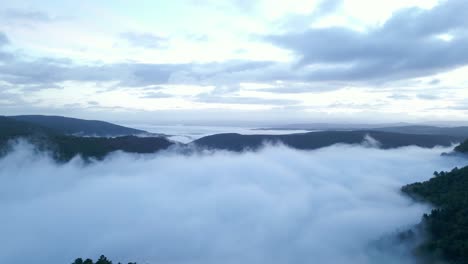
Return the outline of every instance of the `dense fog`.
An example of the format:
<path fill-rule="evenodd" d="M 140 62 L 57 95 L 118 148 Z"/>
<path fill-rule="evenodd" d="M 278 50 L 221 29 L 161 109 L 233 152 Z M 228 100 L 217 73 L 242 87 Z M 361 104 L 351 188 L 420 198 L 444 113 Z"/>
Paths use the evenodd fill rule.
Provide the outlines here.
<path fill-rule="evenodd" d="M 312 151 L 300 151 L 281 146 L 267 146 L 256 152 L 237 153 L 221 152 L 205 152 L 193 154 L 181 154 L 176 151 L 167 151 L 149 155 L 114 153 L 103 161 L 88 164 L 77 158 L 66 164 L 57 164 L 45 153 L 39 153 L 28 143 L 20 142 L 15 144 L 12 152 L 0 159 L 0 263 L 69 263 L 78 257 L 95 257 L 104 254 L 116 262 L 136 261 L 140 263 L 236 263 L 331 263 L 413 263 L 411 256 L 398 245 L 375 246 L 381 241 L 415 225 L 429 208 L 400 195 L 399 189 L 402 185 L 430 178 L 434 170 L 445 170 L 462 165 L 463 161 L 455 157 L 442 156 L 443 148 L 427 149 L 412 147 L 389 150 L 376 149 L 370 144 L 359 146 L 338 145 Z"/>

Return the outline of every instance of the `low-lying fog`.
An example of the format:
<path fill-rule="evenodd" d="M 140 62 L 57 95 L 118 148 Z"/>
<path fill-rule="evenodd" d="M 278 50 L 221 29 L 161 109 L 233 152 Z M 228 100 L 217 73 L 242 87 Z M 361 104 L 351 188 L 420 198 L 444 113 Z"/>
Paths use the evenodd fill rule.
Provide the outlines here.
<path fill-rule="evenodd" d="M 212 126 L 184 125 L 162 125 L 140 124 L 133 124 L 129 127 L 132 127 L 154 133 L 161 133 L 167 135 L 171 140 L 183 143 L 188 143 L 203 137 L 216 134 L 225 133 L 236 133 L 246 135 L 262 134 L 275 135 L 310 132 L 310 130 L 301 130 L 267 129 L 263 129 L 243 127 Z"/>
<path fill-rule="evenodd" d="M 356 146 L 334 146 L 313 151 L 299 151 L 280 146 L 269 146 L 260 151 L 240 154 L 223 152 L 183 155 L 172 152 L 163 152 L 153 155 L 114 154 L 104 161 L 86 165 L 80 159 L 59 166 L 43 153 L 35 153 L 29 144 L 19 143 L 13 152 L 0 159 L 0 263 L 70 263 L 77 257 L 97 257 L 102 254 L 117 262 L 136 261 L 140 263 L 190 263 L 203 264 L 236 263 L 268 264 L 285 263 L 360 263 L 412 263 L 411 257 L 399 251 L 378 249 L 372 245 L 377 240 L 417 224 L 428 207 L 413 202 L 400 194 L 399 189 L 402 185 L 430 178 L 434 170 L 449 170 L 464 163 L 459 158 L 439 156 L 445 149 L 423 149 L 415 147 L 386 150 Z"/>

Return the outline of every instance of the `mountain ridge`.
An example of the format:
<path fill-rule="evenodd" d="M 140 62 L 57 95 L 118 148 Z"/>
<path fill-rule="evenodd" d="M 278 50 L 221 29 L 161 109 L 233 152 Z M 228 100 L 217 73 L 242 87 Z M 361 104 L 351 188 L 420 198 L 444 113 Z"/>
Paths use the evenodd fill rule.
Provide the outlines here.
<path fill-rule="evenodd" d="M 97 120 L 90 120 L 59 116 L 37 115 L 18 115 L 16 116 L 9 116 L 7 117 L 19 121 L 27 122 L 51 129 L 63 134 L 86 136 L 123 136 L 143 134 L 147 134 L 147 131 L 136 129 L 115 124 L 108 122 Z"/>

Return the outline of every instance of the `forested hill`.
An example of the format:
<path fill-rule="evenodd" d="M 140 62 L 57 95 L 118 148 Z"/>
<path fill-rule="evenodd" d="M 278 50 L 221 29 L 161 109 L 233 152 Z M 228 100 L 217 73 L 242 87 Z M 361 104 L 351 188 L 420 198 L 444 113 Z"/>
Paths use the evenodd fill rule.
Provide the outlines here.
<path fill-rule="evenodd" d="M 452 127 L 441 127 L 433 126 L 415 125 L 407 126 L 398 126 L 390 127 L 374 128 L 371 130 L 379 131 L 399 133 L 412 134 L 418 134 L 439 135 L 447 135 L 459 137 L 466 138 L 468 134 L 468 126 Z"/>
<path fill-rule="evenodd" d="M 148 133 L 145 131 L 122 126 L 102 121 L 92 120 L 86 120 L 66 117 L 58 116 L 30 115 L 22 115 L 20 116 L 10 116 L 9 118 L 19 121 L 30 123 L 54 130 L 59 133 L 65 134 L 85 136 L 117 136 L 134 135 Z"/>
<path fill-rule="evenodd" d="M 50 129 L 37 125 L 25 122 L 20 121 L 2 116 L 0 116 L 0 141 L 11 138 L 11 137 L 28 136 L 36 134 L 52 134 L 57 133 Z"/>
<path fill-rule="evenodd" d="M 435 172 L 433 178 L 425 182 L 411 184 L 403 187 L 402 191 L 412 197 L 420 201 L 425 201 L 434 205 L 435 207 L 430 214 L 425 214 L 420 225 L 428 234 L 428 240 L 420 246 L 419 251 L 426 255 L 430 255 L 434 256 L 439 255 L 450 264 L 468 264 L 468 166 L 460 169 L 456 168 L 449 172 Z M 467 140 L 455 149 L 466 153 Z"/>
<path fill-rule="evenodd" d="M 463 142 L 455 148 L 455 151 L 459 153 L 468 154 L 468 140 L 467 140 Z"/>
<path fill-rule="evenodd" d="M 19 121 L 15 119 L 0 116 L 0 155 L 5 154 L 10 150 L 9 141 L 17 139 L 25 139 L 36 146 L 40 150 L 49 151 L 57 161 L 67 161 L 79 154 L 87 160 L 92 159 L 101 159 L 111 152 L 119 150 L 132 153 L 152 153 L 166 149 L 175 143 L 162 136 L 148 137 L 125 136 L 108 138 L 106 137 L 86 137 L 72 136 L 57 132 L 57 130 L 27 122 Z"/>
<path fill-rule="evenodd" d="M 445 135 L 426 135 L 406 134 L 375 131 L 323 131 L 319 132 L 314 132 L 297 134 L 279 135 L 243 135 L 230 133 L 226 134 L 219 134 L 201 138 L 193 142 L 194 145 L 204 148 L 236 151 L 240 151 L 250 149 L 257 149 L 267 142 L 274 143 L 281 143 L 293 148 L 306 150 L 311 149 L 315 149 L 328 146 L 339 143 L 350 144 L 361 144 L 368 136 L 378 141 L 381 147 L 385 149 L 413 145 L 422 147 L 449 146 L 455 143 L 462 141 L 462 137 L 449 136 Z"/>

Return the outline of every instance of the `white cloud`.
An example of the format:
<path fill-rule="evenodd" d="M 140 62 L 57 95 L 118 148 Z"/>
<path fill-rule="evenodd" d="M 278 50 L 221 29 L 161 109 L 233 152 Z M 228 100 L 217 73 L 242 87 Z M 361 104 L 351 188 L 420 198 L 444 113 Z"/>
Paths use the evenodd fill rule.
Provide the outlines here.
<path fill-rule="evenodd" d="M 46 156 L 35 153 L 25 144 L 15 146 L 15 151 L 0 160 L 0 210 L 3 215 L 0 226 L 0 262 L 18 264 L 35 262 L 68 263 L 77 257 L 96 257 L 101 254 L 122 262 L 133 260 L 142 263 L 299 263 L 312 261 L 318 263 L 412 263 L 412 259 L 400 252 L 381 252 L 372 244 L 377 240 L 417 223 L 427 208 L 420 204 L 416 204 L 399 194 L 399 187 L 404 184 L 429 178 L 434 170 L 448 169 L 461 163 L 458 159 L 439 156 L 444 149 L 423 149 L 412 147 L 384 151 L 356 146 L 336 146 L 308 152 L 292 150 L 284 147 L 268 147 L 258 152 L 237 154 L 224 152 L 185 155 L 169 152 L 143 156 L 118 153 L 101 162 L 87 165 L 76 159 L 67 164 L 57 165 Z"/>

